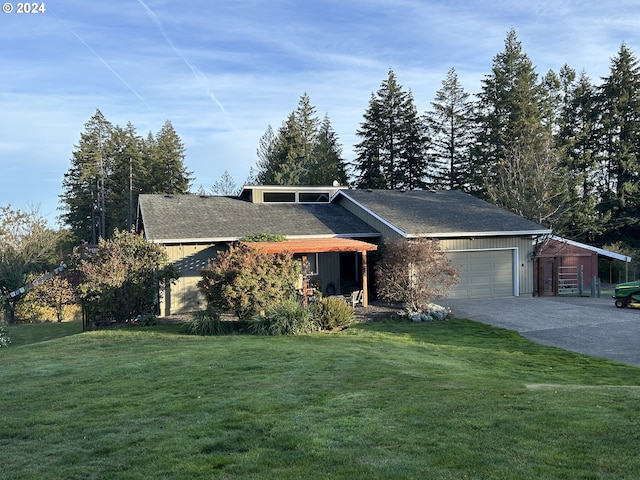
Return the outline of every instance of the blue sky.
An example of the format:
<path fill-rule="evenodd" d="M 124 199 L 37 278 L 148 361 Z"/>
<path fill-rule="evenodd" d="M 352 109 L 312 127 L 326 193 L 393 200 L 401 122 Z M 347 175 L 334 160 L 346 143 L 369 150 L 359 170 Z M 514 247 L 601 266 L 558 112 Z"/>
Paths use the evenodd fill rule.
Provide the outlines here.
<path fill-rule="evenodd" d="M 493 57 L 503 50 L 506 33 L 513 27 L 540 76 L 566 63 L 580 73 L 583 69 L 595 83 L 608 74 L 611 60 L 623 42 L 638 56 L 640 52 L 640 8 L 635 0 L 531 0 L 306 0 L 111 0 L 107 2 L 80 0 L 45 0 L 45 13 L 17 14 L 18 2 L 9 2 L 12 13 L 0 13 L 0 204 L 22 209 L 35 208 L 54 224 L 63 177 L 70 165 L 71 154 L 88 119 L 99 109 L 109 121 L 123 127 L 130 121 L 141 135 L 158 132 L 166 120 L 170 120 L 186 146 L 186 166 L 196 177 L 192 188 L 209 190 L 226 169 L 241 186 L 255 162 L 258 140 L 270 124 L 276 130 L 306 91 L 321 117 L 327 113 L 338 135 L 346 160 L 352 160 L 355 135 L 371 97 L 392 67 L 399 82 L 413 93 L 419 112 L 426 111 L 450 68 L 454 67 L 467 93 L 478 93 L 482 78 L 490 72 Z"/>

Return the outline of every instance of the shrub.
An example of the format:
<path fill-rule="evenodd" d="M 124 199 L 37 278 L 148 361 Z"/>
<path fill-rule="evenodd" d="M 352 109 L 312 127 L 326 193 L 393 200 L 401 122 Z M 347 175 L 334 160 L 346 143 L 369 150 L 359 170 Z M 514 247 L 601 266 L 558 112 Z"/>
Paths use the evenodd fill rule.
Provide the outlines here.
<path fill-rule="evenodd" d="M 119 322 L 123 322 L 135 319 L 138 315 L 155 311 L 158 295 L 169 282 L 177 278 L 177 269 L 169 261 L 168 256 L 163 246 L 145 240 L 143 236 L 133 231 L 122 231 L 116 230 L 109 240 L 100 239 L 96 253 L 80 260 L 78 271 L 80 273 L 79 296 L 84 301 L 87 314 L 91 319 L 112 318 Z"/>
<path fill-rule="evenodd" d="M 240 239 L 241 242 L 281 242 L 286 240 L 286 236 L 277 234 L 260 233 L 260 234 L 245 236 Z"/>
<path fill-rule="evenodd" d="M 354 308 L 342 299 L 337 297 L 325 297 L 318 300 L 311 305 L 312 314 L 315 321 L 321 329 L 328 330 L 340 327 L 344 327 L 350 325 L 354 320 Z"/>
<path fill-rule="evenodd" d="M 232 329 L 230 322 L 228 322 L 221 320 L 220 315 L 210 310 L 203 311 L 199 311 L 192 314 L 188 327 L 188 332 L 193 335 L 209 336 L 212 335 L 221 335 L 231 333 Z"/>
<path fill-rule="evenodd" d="M 280 305 L 274 306 L 268 309 L 264 315 L 256 315 L 249 320 L 248 325 L 250 331 L 255 334 L 260 335 L 295 335 L 312 333 L 319 329 L 313 318 L 311 310 L 302 306 L 296 299 L 290 299 L 285 301 Z"/>
<path fill-rule="evenodd" d="M 410 312 L 405 310 L 398 313 L 399 315 L 407 318 L 414 322 L 439 321 L 445 320 L 452 317 L 451 309 L 430 302 L 421 312 Z"/>
<path fill-rule="evenodd" d="M 135 320 L 139 325 L 144 326 L 153 326 L 157 325 L 157 318 L 155 314 L 150 313 L 146 313 L 144 314 L 138 315 Z"/>
<path fill-rule="evenodd" d="M 0 326 L 0 348 L 4 347 L 8 347 L 11 342 L 9 337 L 6 334 L 4 327 Z"/>
<path fill-rule="evenodd" d="M 208 306 L 216 311 L 232 311 L 241 320 L 245 319 L 264 311 L 271 306 L 280 304 L 295 293 L 300 277 L 299 263 L 288 253 L 274 254 L 265 253 L 258 249 L 245 244 L 231 246 L 229 250 L 221 253 L 201 271 L 202 279 L 197 284 L 206 299 Z"/>
<path fill-rule="evenodd" d="M 375 269 L 375 277 L 378 294 L 383 300 L 401 303 L 410 312 L 422 312 L 434 298 L 445 295 L 451 287 L 458 282 L 458 275 L 447 255 L 440 247 L 438 240 L 421 239 L 403 239 L 385 242 L 382 257 Z"/>

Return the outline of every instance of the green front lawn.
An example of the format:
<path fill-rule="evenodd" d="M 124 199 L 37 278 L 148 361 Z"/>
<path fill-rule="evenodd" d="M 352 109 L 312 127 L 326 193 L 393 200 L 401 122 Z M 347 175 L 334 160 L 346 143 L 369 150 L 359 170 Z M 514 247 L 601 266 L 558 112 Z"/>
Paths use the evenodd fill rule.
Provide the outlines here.
<path fill-rule="evenodd" d="M 260 337 L 244 335 L 217 337 L 190 337 L 165 326 L 80 333 L 55 339 L 50 332 L 41 343 L 16 342 L 0 351 L 0 448 L 2 464 L 0 479 L 287 479 L 291 478 L 394 479 L 633 479 L 640 470 L 640 422 L 636 408 L 640 399 L 640 369 L 534 344 L 511 332 L 464 320 L 417 324 L 391 321 L 358 325 L 339 333 L 294 337 Z M 40 326 L 16 326 L 8 330 L 12 339 L 21 337 L 20 329 Z"/>

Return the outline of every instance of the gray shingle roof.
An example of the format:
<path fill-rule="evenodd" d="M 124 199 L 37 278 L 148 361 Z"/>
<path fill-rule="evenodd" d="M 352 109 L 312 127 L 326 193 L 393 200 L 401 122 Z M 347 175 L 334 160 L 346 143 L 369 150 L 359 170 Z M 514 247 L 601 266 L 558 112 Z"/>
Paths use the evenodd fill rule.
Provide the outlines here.
<path fill-rule="evenodd" d="M 267 204 L 253 203 L 234 197 L 186 195 L 169 196 L 145 194 L 140 196 L 139 206 L 144 224 L 146 237 L 151 241 L 169 243 L 179 241 L 232 241 L 245 236 L 263 233 L 284 235 L 290 237 L 300 236 L 319 237 L 341 236 L 348 237 L 364 237 L 379 236 L 377 232 L 370 226 L 337 204 L 289 204 L 271 203 Z"/>
<path fill-rule="evenodd" d="M 463 236 L 516 235 L 549 233 L 548 229 L 536 223 L 489 203 L 459 191 L 428 191 L 370 190 L 343 190 L 337 194 L 351 200 L 410 237 L 425 236 L 444 237 Z"/>

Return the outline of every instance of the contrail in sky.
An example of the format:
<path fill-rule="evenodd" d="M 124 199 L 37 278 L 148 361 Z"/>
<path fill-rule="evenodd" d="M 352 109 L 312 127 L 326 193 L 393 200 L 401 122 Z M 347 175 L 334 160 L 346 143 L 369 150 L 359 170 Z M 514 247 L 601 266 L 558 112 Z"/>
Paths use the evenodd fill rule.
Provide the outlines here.
<path fill-rule="evenodd" d="M 206 86 L 207 92 L 209 96 L 217 105 L 226 117 L 226 112 L 224 107 L 214 94 L 209 88 L 207 78 L 200 70 L 193 66 L 177 48 L 173 43 L 166 33 L 158 17 L 147 5 L 143 0 L 138 0 L 138 2 L 146 11 L 149 16 L 154 22 L 166 41 L 173 50 L 191 70 L 195 78 Z"/>
<path fill-rule="evenodd" d="M 98 58 L 107 69 L 125 86 L 141 101 L 150 109 L 151 108 L 142 96 L 130 85 L 124 80 L 124 78 L 115 71 L 104 58 L 103 58 L 86 42 L 61 19 L 48 7 L 48 11 L 52 13 L 67 29 L 71 33 L 97 58 Z"/>
<path fill-rule="evenodd" d="M 81 37 L 71 30 L 70 30 L 72 34 L 90 50 L 117 78 L 133 93 L 149 108 L 151 108 L 140 94 L 123 79 L 107 62 L 84 41 Z"/>

